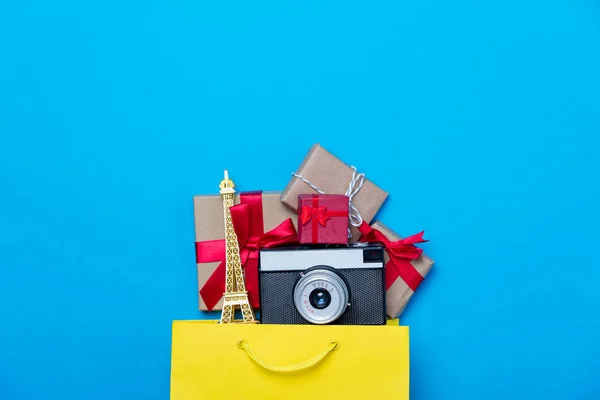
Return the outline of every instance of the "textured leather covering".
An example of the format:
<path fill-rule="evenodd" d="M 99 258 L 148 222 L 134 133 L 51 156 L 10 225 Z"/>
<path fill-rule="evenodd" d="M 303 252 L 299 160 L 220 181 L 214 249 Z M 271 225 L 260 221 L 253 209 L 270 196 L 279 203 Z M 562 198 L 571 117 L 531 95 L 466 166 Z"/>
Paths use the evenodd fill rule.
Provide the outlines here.
<path fill-rule="evenodd" d="M 349 285 L 350 295 L 350 305 L 338 320 L 331 324 L 358 325 L 373 325 L 386 324 L 385 303 L 384 268 L 378 268 L 373 269 L 354 269 L 338 270 L 346 279 Z M 265 324 L 310 324 L 299 313 L 294 305 L 293 297 L 294 287 L 301 271 L 291 271 L 287 272 L 261 272 L 259 276 L 261 288 L 261 322 Z"/>

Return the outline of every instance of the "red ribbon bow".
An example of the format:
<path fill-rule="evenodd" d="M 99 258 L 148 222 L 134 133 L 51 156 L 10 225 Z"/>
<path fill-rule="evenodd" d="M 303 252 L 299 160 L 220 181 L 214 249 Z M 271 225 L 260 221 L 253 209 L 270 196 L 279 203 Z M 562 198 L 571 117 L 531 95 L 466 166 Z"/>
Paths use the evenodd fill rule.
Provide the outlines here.
<path fill-rule="evenodd" d="M 308 223 L 312 218 L 316 219 L 320 225 L 325 226 L 328 219 L 330 219 L 330 215 L 327 214 L 327 207 L 323 206 L 317 207 L 316 208 L 307 206 L 303 206 L 301 210 L 300 221 L 304 224 Z"/>
<path fill-rule="evenodd" d="M 296 231 L 290 217 L 274 229 L 265 233 L 263 219 L 262 192 L 247 192 L 240 195 L 240 204 L 233 206 L 230 210 L 240 249 L 240 256 L 245 275 L 246 288 L 252 306 L 256 308 L 260 307 L 258 279 L 258 258 L 260 249 L 288 244 L 294 244 L 298 241 Z M 221 298 L 225 290 L 226 265 L 225 260 L 225 239 L 196 243 L 197 263 L 221 261 L 219 265 L 200 290 L 201 295 L 208 309 L 212 310 Z"/>
<path fill-rule="evenodd" d="M 414 292 L 423 280 L 423 277 L 412 264 L 410 261 L 418 258 L 422 255 L 423 250 L 415 246 L 415 243 L 423 243 L 428 241 L 423 238 L 423 232 L 395 241 L 391 241 L 379 231 L 369 226 L 367 223 L 363 222 L 359 228 L 362 235 L 361 241 L 366 242 L 379 242 L 383 244 L 390 259 L 386 266 L 386 291 L 393 284 L 398 277 L 402 278 Z"/>

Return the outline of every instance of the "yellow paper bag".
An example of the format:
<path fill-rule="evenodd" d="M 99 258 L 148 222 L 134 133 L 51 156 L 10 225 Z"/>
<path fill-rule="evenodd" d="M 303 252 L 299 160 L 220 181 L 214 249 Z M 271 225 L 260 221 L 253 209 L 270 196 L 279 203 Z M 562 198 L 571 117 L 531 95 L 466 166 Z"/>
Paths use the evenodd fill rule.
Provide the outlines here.
<path fill-rule="evenodd" d="M 336 399 L 386 399 L 409 400 L 409 332 L 407 327 L 394 326 L 290 325 L 262 325 L 234 324 L 222 325 L 205 321 L 173 321 L 171 381 L 171 400 L 225 399 L 242 400 L 284 399 L 288 400 L 317 398 Z"/>

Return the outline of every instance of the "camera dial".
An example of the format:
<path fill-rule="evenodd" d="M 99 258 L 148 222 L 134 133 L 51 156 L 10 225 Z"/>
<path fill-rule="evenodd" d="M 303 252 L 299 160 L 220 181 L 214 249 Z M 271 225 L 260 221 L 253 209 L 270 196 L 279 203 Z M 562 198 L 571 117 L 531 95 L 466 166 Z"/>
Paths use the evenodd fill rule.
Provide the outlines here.
<path fill-rule="evenodd" d="M 345 311 L 349 303 L 349 290 L 344 278 L 333 268 L 326 266 L 316 266 L 305 271 L 300 277 L 296 283 L 294 290 L 294 304 L 299 313 L 309 322 L 315 324 L 327 324 L 332 322 L 339 318 Z"/>

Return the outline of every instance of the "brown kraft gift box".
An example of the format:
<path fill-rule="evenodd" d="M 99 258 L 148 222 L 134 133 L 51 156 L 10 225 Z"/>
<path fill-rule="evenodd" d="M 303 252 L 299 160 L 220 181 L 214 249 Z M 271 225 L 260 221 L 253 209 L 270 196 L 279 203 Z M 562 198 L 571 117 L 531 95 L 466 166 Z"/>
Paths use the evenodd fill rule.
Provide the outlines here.
<path fill-rule="evenodd" d="M 318 144 L 314 144 L 295 173 L 312 183 L 326 194 L 345 194 L 352 179 L 353 169 Z M 366 178 L 362 188 L 353 198 L 353 203 L 357 208 L 361 216 L 366 223 L 370 223 L 387 198 L 388 193 Z M 281 201 L 295 211 L 298 207 L 298 194 L 313 194 L 317 192 L 307 184 L 296 177 L 292 177 L 281 196 Z M 357 228 L 351 227 L 351 242 L 357 241 L 361 235 Z"/>
<path fill-rule="evenodd" d="M 411 297 L 413 296 L 414 292 L 404 281 L 401 277 L 398 277 L 386 291 L 386 307 L 387 313 L 390 318 L 397 318 L 404 310 Z M 411 261 L 412 264 L 421 276 L 425 277 L 431 269 L 434 262 L 432 259 L 423 253 L 419 258 Z M 379 231 L 390 241 L 396 241 L 403 238 L 379 221 L 376 221 L 370 226 Z M 386 252 L 384 256 L 384 262 L 386 266 L 390 259 Z"/>
<path fill-rule="evenodd" d="M 195 235 L 197 243 L 202 242 L 221 240 L 225 238 L 224 224 L 223 203 L 221 195 L 201 195 L 193 197 L 194 205 Z M 275 228 L 284 221 L 290 217 L 295 225 L 297 216 L 295 212 L 282 204 L 280 201 L 281 192 L 262 192 L 262 208 L 264 231 L 267 232 Z M 221 310 L 223 303 L 222 296 L 213 308 L 208 307 L 200 292 L 206 283 L 215 271 L 221 262 L 215 261 L 213 262 L 198 262 L 197 264 L 199 299 L 199 309 L 204 311 Z M 238 193 L 235 198 L 235 204 L 240 204 L 240 194 Z M 261 192 L 248 192 L 256 194 Z M 243 191 L 241 194 L 246 195 Z"/>

